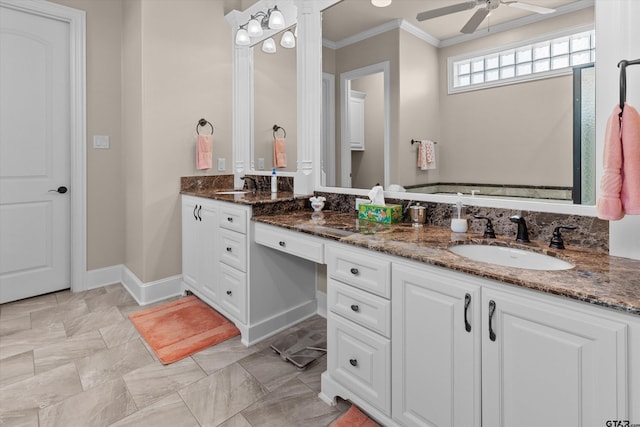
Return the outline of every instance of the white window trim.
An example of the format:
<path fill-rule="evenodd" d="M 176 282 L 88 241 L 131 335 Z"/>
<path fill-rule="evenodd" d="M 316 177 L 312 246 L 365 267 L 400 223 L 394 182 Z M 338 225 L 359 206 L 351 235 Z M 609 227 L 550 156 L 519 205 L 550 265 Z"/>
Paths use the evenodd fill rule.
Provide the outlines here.
<path fill-rule="evenodd" d="M 572 74 L 572 67 L 529 74 L 522 76 L 515 76 L 510 78 L 461 87 L 454 87 L 454 71 L 453 64 L 459 61 L 486 56 L 507 50 L 516 49 L 521 47 L 592 30 L 594 29 L 594 25 L 583 25 L 547 34 L 533 38 L 485 50 L 469 52 L 447 58 L 447 70 L 448 94 L 452 94 L 472 91 L 518 83 L 526 81 L 531 81 Z"/>

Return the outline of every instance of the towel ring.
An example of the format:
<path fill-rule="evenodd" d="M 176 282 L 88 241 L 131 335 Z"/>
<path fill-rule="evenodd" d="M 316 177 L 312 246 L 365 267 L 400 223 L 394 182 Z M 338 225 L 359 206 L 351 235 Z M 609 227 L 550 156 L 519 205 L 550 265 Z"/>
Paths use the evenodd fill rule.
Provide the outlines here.
<path fill-rule="evenodd" d="M 286 130 L 282 127 L 275 124 L 273 127 L 273 135 L 274 139 L 276 138 L 276 134 L 278 130 L 282 130 L 284 135 L 283 137 L 286 138 Z"/>
<path fill-rule="evenodd" d="M 196 131 L 199 136 L 199 128 L 202 127 L 206 126 L 208 124 L 211 128 L 211 135 L 213 135 L 214 131 L 213 125 L 210 122 L 203 118 L 201 118 L 198 122 L 196 126 Z"/>

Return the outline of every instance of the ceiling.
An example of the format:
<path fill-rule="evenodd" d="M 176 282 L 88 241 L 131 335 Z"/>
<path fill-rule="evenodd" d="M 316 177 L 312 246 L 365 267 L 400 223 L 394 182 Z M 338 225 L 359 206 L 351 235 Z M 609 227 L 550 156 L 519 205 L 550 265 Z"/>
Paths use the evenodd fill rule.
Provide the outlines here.
<path fill-rule="evenodd" d="M 394 19 L 401 18 L 441 41 L 461 35 L 460 30 L 478 7 L 468 10 L 420 22 L 416 21 L 416 15 L 421 12 L 468 1 L 469 0 L 394 0 L 390 6 L 382 8 L 375 7 L 367 0 L 344 0 L 323 12 L 323 38 L 336 42 L 387 22 Z M 501 3 L 482 23 L 475 33 L 486 31 L 490 26 L 537 14 Z M 522 0 L 528 3 L 551 8 L 557 8 L 571 3 L 582 2 L 587 0 Z M 549 14 L 544 17 L 553 17 L 555 14 Z"/>

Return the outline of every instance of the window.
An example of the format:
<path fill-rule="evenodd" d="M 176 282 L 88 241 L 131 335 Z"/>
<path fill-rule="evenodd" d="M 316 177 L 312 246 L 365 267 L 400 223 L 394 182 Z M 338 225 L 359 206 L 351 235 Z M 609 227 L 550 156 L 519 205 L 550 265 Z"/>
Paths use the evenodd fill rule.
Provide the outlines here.
<path fill-rule="evenodd" d="M 595 30 L 588 30 L 564 35 L 557 37 L 550 37 L 524 42 L 519 44 L 483 52 L 476 52 L 461 56 L 449 58 L 449 93 L 460 92 L 565 74 L 570 73 L 572 67 L 589 63 L 595 61 Z"/>

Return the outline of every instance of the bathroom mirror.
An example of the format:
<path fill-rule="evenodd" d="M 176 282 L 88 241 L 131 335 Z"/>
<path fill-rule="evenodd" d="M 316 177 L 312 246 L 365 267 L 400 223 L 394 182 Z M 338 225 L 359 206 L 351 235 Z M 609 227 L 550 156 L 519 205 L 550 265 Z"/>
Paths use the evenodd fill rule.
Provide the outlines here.
<path fill-rule="evenodd" d="M 449 93 L 447 59 L 469 52 L 482 51 L 549 34 L 562 34 L 568 29 L 593 29 L 593 1 L 547 0 L 543 6 L 557 8 L 561 13 L 551 18 L 537 21 L 524 11 L 503 5 L 470 36 L 461 36 L 459 30 L 474 11 L 461 12 L 419 23 L 415 19 L 416 13 L 452 4 L 460 1 L 440 0 L 429 2 L 408 0 L 394 1 L 388 8 L 377 8 L 358 0 L 344 0 L 323 12 L 323 75 L 326 86 L 334 80 L 333 126 L 324 124 L 323 144 L 335 143 L 333 150 L 323 145 L 321 187 L 369 188 L 377 183 L 399 184 L 411 191 L 444 193 L 460 191 L 469 194 L 472 187 L 444 188 L 433 184 L 490 184 L 476 189 L 479 197 L 494 197 L 494 192 L 514 191 L 508 196 L 531 200 L 538 199 L 569 204 L 573 203 L 570 189 L 573 185 L 574 130 L 573 79 L 571 72 L 561 76 L 458 93 Z M 365 140 L 364 150 L 344 149 L 340 142 L 346 136 L 341 101 L 341 76 L 386 60 L 390 62 L 389 116 L 381 123 L 388 123 L 390 136 L 382 170 L 387 171 L 388 177 L 372 174 L 370 169 L 380 172 L 380 164 L 364 162 L 369 146 Z M 411 144 L 414 140 L 429 139 L 436 142 L 436 167 L 427 171 L 417 168 L 417 144 Z M 582 185 L 595 193 L 595 167 L 583 167 Z M 508 14 L 508 19 L 523 19 L 526 25 L 502 31 L 501 14 Z M 366 94 L 365 109 L 381 109 L 379 95 Z M 396 20 L 408 11 L 406 23 L 399 28 Z M 351 168 L 344 166 L 346 150 L 351 156 Z M 334 153 L 335 172 L 326 171 Z M 359 170 L 368 170 L 370 176 L 360 181 Z M 329 116 L 330 107 L 323 105 L 325 119 Z M 586 197 L 584 203 L 593 204 L 593 197 Z M 378 32 L 371 28 L 388 25 Z M 589 161 L 596 162 L 593 152 Z M 343 176 L 350 168 L 351 176 Z"/>

